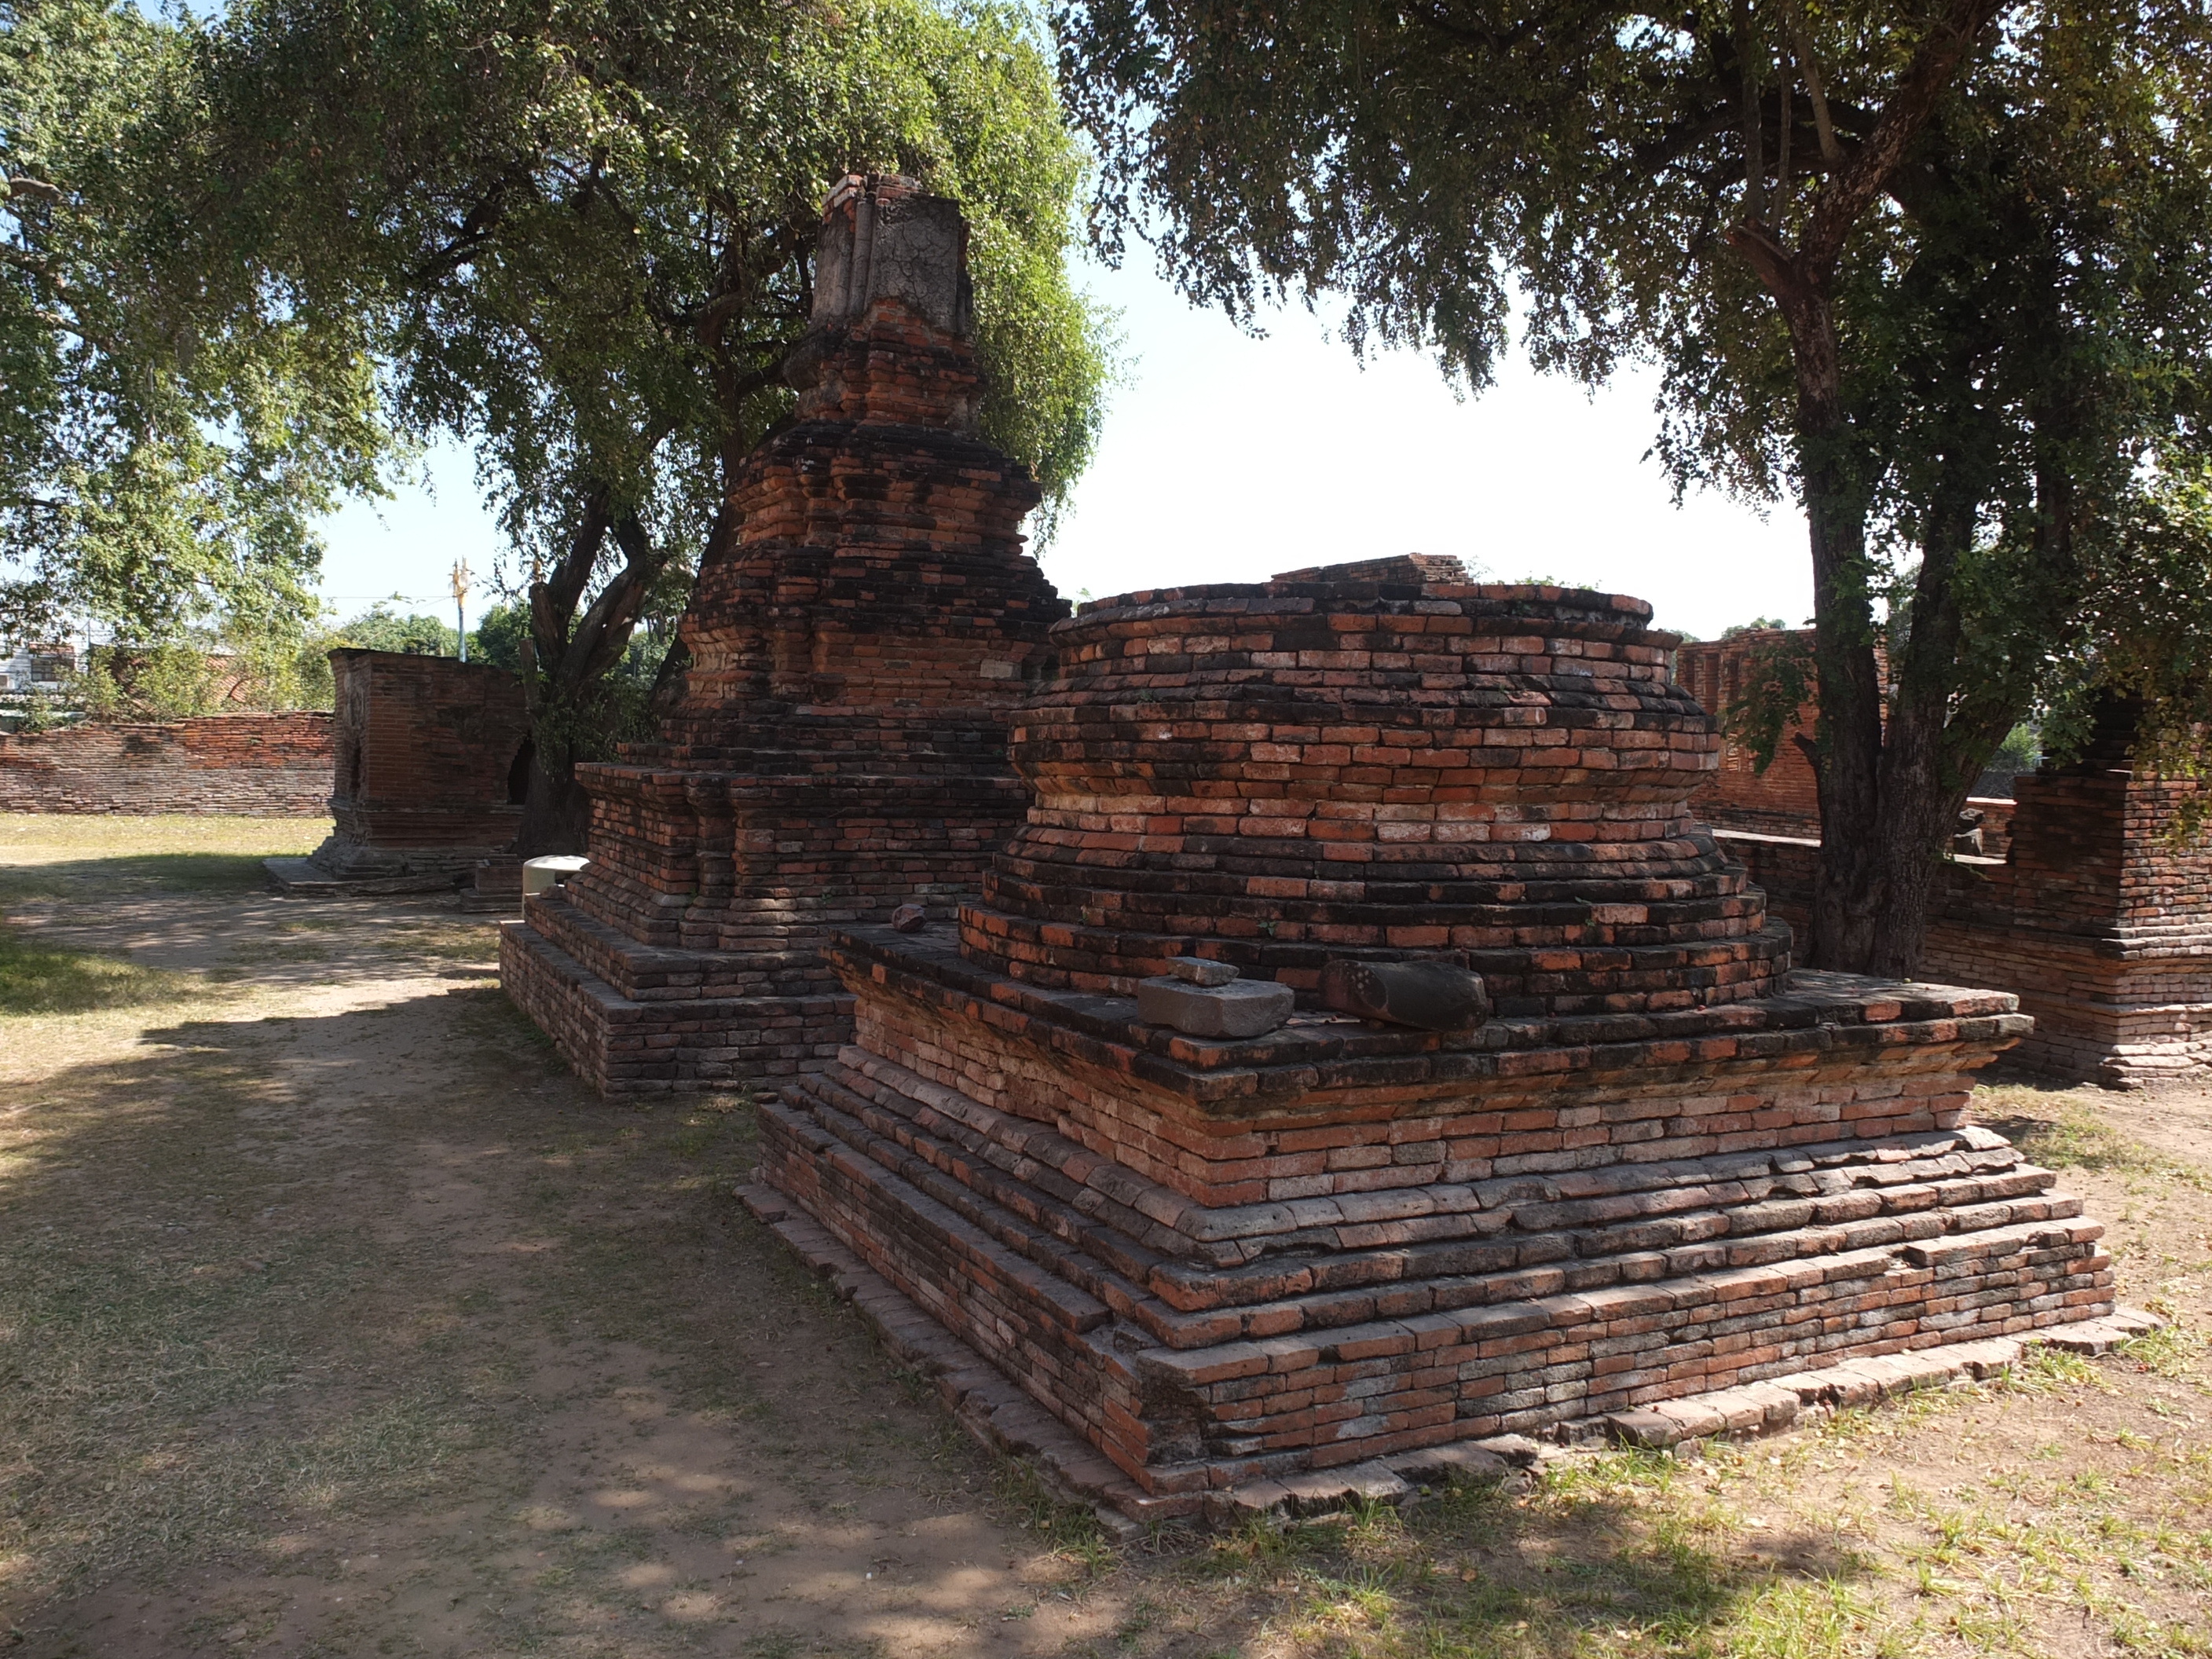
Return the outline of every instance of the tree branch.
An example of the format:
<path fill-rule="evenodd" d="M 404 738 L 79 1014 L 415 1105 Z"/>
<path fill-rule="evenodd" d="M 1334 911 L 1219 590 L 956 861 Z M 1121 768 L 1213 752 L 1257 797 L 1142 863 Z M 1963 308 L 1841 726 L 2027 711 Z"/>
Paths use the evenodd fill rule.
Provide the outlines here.
<path fill-rule="evenodd" d="M 1949 13 L 1932 27 L 1915 52 L 1899 88 L 1850 162 L 1832 174 L 1818 198 L 1797 256 L 1806 271 L 1824 280 L 1839 257 L 1848 236 L 1933 113 L 1940 98 L 1981 32 L 2009 5 L 2011 0 L 1954 0 Z"/>

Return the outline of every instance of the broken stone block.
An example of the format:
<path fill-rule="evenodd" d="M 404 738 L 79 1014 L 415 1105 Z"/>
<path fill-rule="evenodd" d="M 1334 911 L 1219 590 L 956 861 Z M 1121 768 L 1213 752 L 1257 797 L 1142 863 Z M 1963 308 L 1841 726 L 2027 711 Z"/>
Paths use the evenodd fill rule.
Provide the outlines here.
<path fill-rule="evenodd" d="M 921 905 L 907 902 L 897 907 L 890 913 L 890 924 L 893 929 L 902 933 L 916 933 L 924 929 L 927 922 L 927 915 Z"/>
<path fill-rule="evenodd" d="M 1272 981 L 1237 980 L 1218 986 L 1194 985 L 1175 977 L 1142 980 L 1137 988 L 1139 1018 L 1148 1024 L 1164 1024 L 1192 1036 L 1238 1039 L 1260 1036 L 1281 1025 L 1294 1010 L 1294 995 L 1290 987 Z"/>
<path fill-rule="evenodd" d="M 1239 970 L 1231 964 L 1204 958 L 1185 956 L 1170 958 L 1167 964 L 1170 974 L 1175 977 L 1193 984 L 1206 987 L 1218 987 L 1228 984 L 1239 978 Z"/>
<path fill-rule="evenodd" d="M 1388 963 L 1340 959 L 1326 963 L 1320 974 L 1319 993 L 1327 1006 L 1362 1018 L 1428 1030 L 1466 1030 L 1482 1024 L 1490 1014 L 1490 1003 L 1480 975 L 1448 963 L 1424 961 Z"/>

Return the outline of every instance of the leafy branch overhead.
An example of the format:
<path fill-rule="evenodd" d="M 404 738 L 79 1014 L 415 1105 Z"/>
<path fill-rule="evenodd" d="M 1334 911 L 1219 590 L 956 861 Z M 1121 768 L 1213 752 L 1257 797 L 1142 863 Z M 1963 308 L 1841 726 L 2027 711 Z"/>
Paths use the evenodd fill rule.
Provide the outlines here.
<path fill-rule="evenodd" d="M 1966 791 L 2004 736 L 2080 662 L 2118 659 L 2094 640 L 2133 626 L 2096 597 L 2100 577 L 2148 496 L 2202 465 L 2212 344 L 2212 16 L 2197 0 L 2096 0 L 2063 8 L 2022 0 L 1716 0 L 1666 14 L 1555 0 L 1287 0 L 1259 11 L 1208 0 L 1074 0 L 1058 13 L 1070 106 L 1102 153 L 1100 240 L 1110 252 L 1143 234 L 1188 294 L 1244 314 L 1269 295 L 1343 295 L 1353 343 L 1421 347 L 1469 386 L 1486 385 L 1515 321 L 1537 364 L 1595 382 L 1627 359 L 1655 362 L 1662 374 L 1656 453 L 1681 489 L 1713 484 L 1759 501 L 1794 494 L 1808 517 L 1824 841 L 1809 957 L 1820 966 L 1906 974 L 1916 962 L 1931 874 Z"/>
<path fill-rule="evenodd" d="M 347 495 L 375 492 L 389 438 L 378 410 L 369 341 L 356 316 L 301 311 L 252 283 L 234 245 L 186 284 L 156 278 L 180 233 L 178 182 L 204 166 L 191 32 L 93 0 L 0 5 L 0 636 L 43 638 L 91 618 L 135 641 L 175 640 L 213 623 L 237 643 L 298 638 L 317 610 L 311 587 L 321 550 L 314 524 Z"/>
<path fill-rule="evenodd" d="M 960 200 L 969 221 L 988 437 L 1031 465 L 1056 507 L 1094 446 L 1108 363 L 1103 320 L 1068 284 L 1082 156 L 1062 126 L 1048 64 L 1020 18 L 985 5 L 951 15 L 918 0 L 878 0 L 838 9 L 737 0 L 678 11 L 643 1 L 240 0 L 197 38 L 207 165 L 186 179 L 168 280 L 186 285 L 243 246 L 295 312 L 362 317 L 376 339 L 386 410 L 410 437 L 449 434 L 470 442 L 516 550 L 507 585 L 529 608 L 538 765 L 525 830 L 526 851 L 554 850 L 581 834 L 573 764 L 605 750 L 623 722 L 608 682 L 651 595 L 732 533 L 721 504 L 738 461 L 791 407 L 782 363 L 809 319 L 813 246 L 824 191 L 847 170 L 899 169 Z"/>

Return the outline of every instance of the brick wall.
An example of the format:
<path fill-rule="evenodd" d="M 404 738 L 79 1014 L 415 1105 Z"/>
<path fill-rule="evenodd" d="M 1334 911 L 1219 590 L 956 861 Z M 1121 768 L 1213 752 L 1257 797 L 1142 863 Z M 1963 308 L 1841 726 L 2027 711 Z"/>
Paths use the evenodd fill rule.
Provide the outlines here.
<path fill-rule="evenodd" d="M 813 331 L 794 360 L 797 417 L 756 448 L 735 477 L 729 504 L 741 532 L 705 559 L 679 631 L 690 663 L 653 741 L 625 745 L 617 761 L 579 769 L 592 804 L 587 866 L 557 893 L 532 900 L 502 942 L 502 985 L 578 1069 L 609 1094 L 720 1088 L 819 1066 L 850 1034 L 849 1002 L 818 950 L 835 927 L 884 918 L 907 902 L 944 914 L 977 885 L 992 852 L 1021 823 L 1025 794 L 1006 761 L 1007 712 L 1035 680 L 1049 625 L 1067 610 L 1024 547 L 1020 523 L 1039 496 L 1025 470 L 977 436 L 981 380 L 969 332 L 963 228 L 957 206 L 891 179 L 841 184 L 825 216 Z"/>
<path fill-rule="evenodd" d="M 330 789 L 337 830 L 313 860 L 334 876 L 357 877 L 461 867 L 511 848 L 520 817 L 528 730 L 520 679 L 509 670 L 441 657 L 343 648 L 331 654 L 336 688 L 334 780 Z"/>
<path fill-rule="evenodd" d="M 1956 857 L 1940 869 L 1921 971 L 1930 981 L 2013 991 L 2037 1025 L 2015 1057 L 2036 1070 L 2119 1086 L 2200 1072 L 2212 1064 L 2212 848 L 2172 847 L 2166 836 L 2179 806 L 2201 784 L 2141 776 L 2103 756 L 2067 770 L 2021 775 L 2010 817 L 1991 811 L 2011 832 L 1984 843 L 2005 848 L 2005 857 Z M 1723 830 L 1719 839 L 1740 858 L 1776 913 L 1802 931 L 1808 926 L 1818 844 L 1812 840 Z"/>
<path fill-rule="evenodd" d="M 161 723 L 84 724 L 43 732 L 0 735 L 0 811 L 144 815 L 173 813 L 321 817 L 330 810 L 333 742 L 332 717 L 319 713 L 205 716 Z"/>
<path fill-rule="evenodd" d="M 1808 703 L 1784 732 L 1772 762 L 1763 774 L 1757 770 L 1752 750 L 1732 738 L 1723 738 L 1718 768 L 1692 803 L 1701 817 L 1716 827 L 1818 837 L 1820 819 L 1815 775 L 1795 738 L 1813 729 L 1815 712 Z M 1724 641 L 1684 642 L 1676 650 L 1675 680 L 1718 721 L 1742 692 L 1756 653 L 1809 636 L 1788 630 L 1765 629 L 1749 631 Z"/>
<path fill-rule="evenodd" d="M 1104 1472 L 1088 1486 L 1139 1519 L 1267 1505 L 1308 1476 L 1498 1434 L 1548 1431 L 1847 1361 L 1960 1344 L 2101 1315 L 2112 1306 L 2112 1267 L 2079 1204 L 1997 1136 L 1964 1122 L 1970 1072 L 2027 1033 L 2008 995 L 1784 970 L 1790 943 L 1738 866 L 1682 808 L 1714 759 L 1712 722 L 1675 684 L 1641 600 L 1552 587 L 1475 586 L 1444 561 L 1402 559 L 1098 601 L 1054 629 L 1054 671 L 1012 718 L 1009 750 L 1033 801 L 956 927 L 848 928 L 824 951 L 854 1001 L 854 1042 L 762 1103 L 762 1215 L 800 1212 L 874 1277 L 886 1322 L 933 1318 L 1085 1443 Z M 1204 1039 L 1146 1020 L 1141 980 L 1187 955 L 1304 994 L 1329 960 L 1407 958 L 1446 949 L 1483 975 L 1496 1017 L 1438 1032 L 1308 1006 L 1256 1037 Z"/>

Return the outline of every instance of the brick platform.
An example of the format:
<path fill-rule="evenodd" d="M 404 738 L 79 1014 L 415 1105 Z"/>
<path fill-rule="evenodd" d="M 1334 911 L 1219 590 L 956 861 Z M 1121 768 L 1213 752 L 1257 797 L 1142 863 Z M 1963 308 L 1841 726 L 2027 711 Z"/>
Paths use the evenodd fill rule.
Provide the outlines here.
<path fill-rule="evenodd" d="M 2212 846 L 2172 846 L 2168 833 L 2201 781 L 2159 778 L 2136 769 L 2130 757 L 2132 720 L 2124 705 L 2110 707 L 2089 750 L 2075 765 L 2015 776 L 2014 801 L 1979 799 L 1984 855 L 1960 854 L 1942 865 L 1932 898 L 1922 968 L 1934 980 L 2014 991 L 2036 1024 L 2013 1056 L 2020 1065 L 2051 1076 L 2123 1087 L 2203 1074 L 2212 1066 Z M 1736 789 L 1699 799 L 1712 810 L 1722 842 L 1767 893 L 1778 914 L 1802 926 L 1808 915 L 1817 864 L 1817 816 L 1809 835 L 1773 835 L 1773 799 Z"/>
<path fill-rule="evenodd" d="M 703 568 L 680 633 L 692 665 L 659 739 L 579 774 L 593 802 L 587 869 L 503 933 L 502 984 L 581 1073 L 609 1094 L 719 1088 L 823 1064 L 850 1036 L 850 1001 L 817 949 L 835 927 L 879 920 L 909 901 L 949 915 L 1021 819 L 1025 797 L 1006 758 L 1006 713 L 1035 674 L 1048 627 L 1066 611 L 1024 549 L 1018 524 L 1039 497 L 1023 467 L 975 438 L 979 396 L 962 222 L 955 207 L 894 179 L 852 179 L 832 194 L 825 221 L 814 328 L 793 361 L 799 417 L 749 458 L 732 490 L 739 538 Z"/>
<path fill-rule="evenodd" d="M 307 860 L 270 860 L 271 878 L 287 889 L 387 892 L 453 888 L 483 859 L 510 856 L 527 781 L 529 725 L 519 677 L 507 669 L 435 656 L 345 648 L 330 653 L 335 684 L 335 750 L 330 805 L 336 822 L 333 833 Z"/>
<path fill-rule="evenodd" d="M 1016 714 L 1012 750 L 1037 801 L 956 929 L 849 928 L 828 951 L 856 1002 L 854 1043 L 763 1109 L 763 1177 L 878 1276 L 1082 1437 L 1120 1473 L 1112 1500 L 1133 1516 L 1198 1515 L 1243 1492 L 1889 1355 L 1985 1340 L 2110 1314 L 2112 1273 L 2094 1222 L 1999 1137 L 1963 1124 L 1966 1075 L 2028 1030 L 2008 995 L 1788 973 L 1788 934 L 1685 806 L 1718 748 L 1711 722 L 1668 676 L 1668 647 L 1639 601 L 1549 588 L 1471 586 L 1447 561 L 1383 561 L 1231 587 L 1128 595 L 1057 628 L 1059 675 Z M 1386 1026 L 1316 1006 L 1326 960 L 1454 954 L 1487 979 L 1498 1017 L 1459 1033 Z M 1203 1040 L 1137 1019 L 1133 981 L 1187 953 L 1291 984 L 1302 1006 L 1285 1026 L 1245 1041 Z"/>
<path fill-rule="evenodd" d="M 0 811 L 45 813 L 137 815 L 212 814 L 319 817 L 329 812 L 333 741 L 331 717 L 316 713 L 216 715 L 155 723 L 84 723 L 42 732 L 0 734 Z"/>

